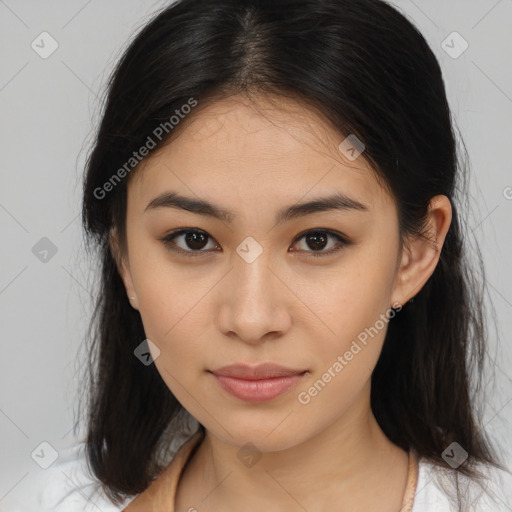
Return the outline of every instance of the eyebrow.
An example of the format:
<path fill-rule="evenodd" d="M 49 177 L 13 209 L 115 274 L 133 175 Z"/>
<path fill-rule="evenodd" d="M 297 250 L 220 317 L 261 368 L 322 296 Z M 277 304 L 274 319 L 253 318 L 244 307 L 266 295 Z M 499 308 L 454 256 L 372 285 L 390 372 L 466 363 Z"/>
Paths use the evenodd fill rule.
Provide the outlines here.
<path fill-rule="evenodd" d="M 313 213 L 331 211 L 349 211 L 353 210 L 365 212 L 369 211 L 368 207 L 356 200 L 349 197 L 339 192 L 329 196 L 315 199 L 307 202 L 295 204 L 285 207 L 278 211 L 275 220 L 275 224 L 280 224 L 295 218 L 302 217 Z M 166 192 L 150 200 L 143 213 L 160 208 L 173 208 L 182 209 L 187 211 L 225 221 L 231 223 L 235 217 L 233 213 L 207 201 L 183 196 L 173 192 Z"/>

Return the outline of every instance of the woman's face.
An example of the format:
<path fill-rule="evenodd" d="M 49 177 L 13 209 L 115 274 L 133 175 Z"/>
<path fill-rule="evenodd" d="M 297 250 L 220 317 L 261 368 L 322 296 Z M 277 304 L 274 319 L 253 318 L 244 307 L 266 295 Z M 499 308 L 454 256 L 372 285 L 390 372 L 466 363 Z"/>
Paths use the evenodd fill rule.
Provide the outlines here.
<path fill-rule="evenodd" d="M 370 378 L 382 346 L 393 305 L 404 303 L 398 283 L 399 239 L 397 212 L 393 199 L 377 182 L 362 154 L 359 158 L 338 148 L 344 140 L 311 112 L 290 100 L 281 100 L 279 110 L 261 98 L 262 115 L 245 98 L 235 97 L 215 103 L 196 115 L 175 140 L 144 161 L 129 182 L 127 214 L 127 261 L 122 273 L 133 306 L 139 310 L 147 337 L 160 350 L 154 364 L 172 393 L 191 414 L 213 434 L 228 443 L 241 446 L 250 440 L 264 451 L 282 450 L 300 443 L 345 420 L 370 414 L 369 403 Z M 285 391 L 276 386 L 220 379 L 210 372 L 231 364 L 257 365 L 271 362 L 305 374 L 281 381 Z M 194 213 L 160 199 L 165 194 L 177 194 L 191 201 L 206 202 L 229 215 L 217 218 L 210 207 Z M 347 198 L 345 208 L 340 198 L 335 208 L 299 208 L 304 204 L 336 196 Z M 236 396 L 224 389 L 222 382 L 245 388 L 250 396 Z M 185 230 L 171 240 L 170 234 Z"/>

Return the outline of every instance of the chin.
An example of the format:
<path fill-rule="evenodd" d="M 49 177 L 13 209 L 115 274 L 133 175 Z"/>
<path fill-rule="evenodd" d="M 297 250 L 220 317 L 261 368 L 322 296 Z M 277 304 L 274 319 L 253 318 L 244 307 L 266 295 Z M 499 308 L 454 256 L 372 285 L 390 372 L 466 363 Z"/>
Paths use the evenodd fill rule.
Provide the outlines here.
<path fill-rule="evenodd" d="M 227 444 L 238 447 L 242 452 L 244 449 L 251 450 L 249 444 L 254 446 L 259 452 L 276 452 L 292 448 L 307 439 L 307 435 L 303 432 L 296 432 L 297 424 L 284 422 L 279 426 L 280 421 L 272 422 L 271 426 L 262 426 L 261 417 L 252 421 L 229 421 L 227 429 L 229 434 L 217 424 L 211 430 L 205 425 L 211 434 Z"/>

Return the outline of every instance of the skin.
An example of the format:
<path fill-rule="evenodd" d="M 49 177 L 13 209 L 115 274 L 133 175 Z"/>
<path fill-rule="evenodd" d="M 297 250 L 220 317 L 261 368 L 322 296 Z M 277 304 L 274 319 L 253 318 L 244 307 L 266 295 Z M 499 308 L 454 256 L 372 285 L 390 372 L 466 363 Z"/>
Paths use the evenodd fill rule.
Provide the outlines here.
<path fill-rule="evenodd" d="M 428 224 L 430 241 L 411 237 L 400 253 L 397 211 L 393 198 L 378 182 L 363 155 L 351 162 L 337 148 L 344 138 L 309 108 L 290 99 L 280 99 L 279 108 L 268 98 L 260 97 L 257 106 L 241 95 L 217 102 L 196 113 L 169 144 L 144 160 L 128 184 L 127 227 L 127 254 L 121 252 L 113 229 L 111 242 L 131 305 L 140 312 L 147 337 L 161 350 L 154 363 L 168 387 L 186 409 L 207 429 L 206 437 L 186 467 L 178 486 L 175 507 L 180 512 L 194 507 L 199 511 L 340 511 L 376 510 L 394 512 L 399 511 L 407 477 L 408 454 L 390 442 L 377 424 L 370 407 L 370 379 L 384 341 L 387 323 L 308 404 L 299 403 L 298 394 L 309 389 L 378 317 L 414 297 L 433 273 L 451 220 L 450 202 L 444 195 L 432 198 Z M 264 403 L 248 403 L 227 394 L 207 371 L 238 362 L 253 364 L 269 361 L 310 372 L 296 387 Z M 354 210 L 318 212 L 275 225 L 275 213 L 282 207 L 331 194 L 338 190 L 366 205 L 368 212 Z M 181 210 L 163 207 L 143 212 L 150 200 L 167 191 L 207 200 L 233 213 L 232 223 Z M 203 257 L 189 257 L 173 252 L 158 239 L 179 228 L 195 228 L 207 232 Z M 324 228 L 340 233 L 353 242 L 333 254 L 314 257 L 315 248 L 299 233 Z M 235 250 L 250 235 L 262 247 L 262 253 L 249 264 Z M 263 455 L 253 467 L 245 467 L 236 454 L 249 440 Z M 149 489 L 125 510 L 134 512 L 153 500 Z M 185 251 L 194 251 L 182 235 L 173 241 Z M 329 238 L 323 253 L 337 245 L 336 238 Z M 171 499 L 157 504 L 159 508 L 173 507 Z"/>

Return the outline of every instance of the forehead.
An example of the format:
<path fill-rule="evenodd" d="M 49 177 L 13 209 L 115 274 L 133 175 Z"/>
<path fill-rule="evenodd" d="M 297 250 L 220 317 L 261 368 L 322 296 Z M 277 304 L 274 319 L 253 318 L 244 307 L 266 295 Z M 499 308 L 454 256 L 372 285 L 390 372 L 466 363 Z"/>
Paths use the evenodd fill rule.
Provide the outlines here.
<path fill-rule="evenodd" d="M 392 200 L 376 179 L 373 171 L 363 155 L 351 161 L 339 147 L 346 137 L 335 130 L 313 110 L 302 103 L 286 98 L 258 98 L 256 102 L 241 95 L 212 103 L 184 120 L 176 138 L 143 160 L 128 187 L 133 202 L 148 201 L 157 193 L 170 189 L 205 198 L 226 198 L 226 205 L 235 212 L 246 205 L 270 205 L 274 203 L 290 203 L 304 198 L 340 191 L 376 209 L 383 207 Z"/>

